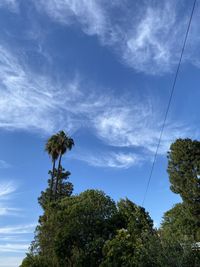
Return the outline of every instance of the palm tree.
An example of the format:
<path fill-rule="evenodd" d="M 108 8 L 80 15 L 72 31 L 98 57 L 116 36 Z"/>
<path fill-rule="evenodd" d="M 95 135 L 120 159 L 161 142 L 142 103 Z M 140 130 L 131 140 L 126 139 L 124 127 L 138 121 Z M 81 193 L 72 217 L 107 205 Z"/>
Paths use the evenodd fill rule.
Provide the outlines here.
<path fill-rule="evenodd" d="M 61 173 L 62 173 L 62 169 L 61 162 L 63 154 L 67 153 L 66 152 L 71 150 L 74 145 L 74 142 L 72 138 L 66 135 L 64 131 L 60 131 L 60 132 L 56 134 L 56 139 L 57 143 L 56 144 L 57 150 L 56 150 L 58 154 L 59 159 L 58 164 L 58 168 L 56 180 L 55 189 L 55 200 L 56 198 L 57 189 L 58 185 L 58 181 Z"/>
<path fill-rule="evenodd" d="M 53 191 L 53 187 L 55 174 L 55 168 L 56 160 L 57 160 L 59 155 L 57 145 L 58 147 L 58 136 L 56 135 L 52 135 L 48 140 L 45 146 L 45 150 L 49 155 L 51 157 L 52 163 L 51 179 L 50 186 L 50 199 L 51 199 Z"/>

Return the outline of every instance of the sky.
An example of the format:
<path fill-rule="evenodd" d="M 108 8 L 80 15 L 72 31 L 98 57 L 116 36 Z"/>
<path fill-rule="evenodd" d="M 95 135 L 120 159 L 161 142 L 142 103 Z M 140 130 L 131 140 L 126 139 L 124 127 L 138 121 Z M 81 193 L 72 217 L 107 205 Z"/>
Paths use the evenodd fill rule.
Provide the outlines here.
<path fill-rule="evenodd" d="M 63 166 L 71 172 L 70 180 L 74 185 L 74 195 L 88 189 L 100 189 L 117 201 L 121 198 L 127 197 L 140 206 L 143 200 L 171 89 L 192 7 L 192 1 L 164 0 L 30 0 L 0 0 L 0 6 L 0 223 L 0 267 L 15 267 L 20 264 L 31 242 L 38 217 L 42 212 L 37 202 L 37 198 L 47 185 L 48 171 L 51 167 L 51 161 L 44 149 L 45 143 L 50 136 L 60 130 L 66 131 L 74 140 L 75 146 L 63 159 Z M 144 204 L 154 221 L 155 226 L 159 226 L 164 212 L 182 200 L 171 191 L 167 171 L 167 152 L 172 142 L 179 138 L 200 139 L 199 127 L 200 119 L 199 103 L 200 93 L 199 87 L 200 79 L 200 29 L 199 24 L 200 4 L 197 2 L 175 90 L 166 123 L 150 185 Z"/>

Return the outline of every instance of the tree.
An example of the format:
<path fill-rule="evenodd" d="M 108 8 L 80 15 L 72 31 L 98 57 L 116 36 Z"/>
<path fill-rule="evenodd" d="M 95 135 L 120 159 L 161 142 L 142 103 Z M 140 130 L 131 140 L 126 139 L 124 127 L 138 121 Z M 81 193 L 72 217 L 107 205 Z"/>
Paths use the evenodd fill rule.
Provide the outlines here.
<path fill-rule="evenodd" d="M 60 173 L 58 182 L 57 191 L 56 196 L 57 194 L 57 200 L 61 200 L 63 198 L 71 196 L 71 195 L 73 191 L 73 184 L 67 180 L 70 178 L 68 177 L 72 174 L 68 171 L 65 171 L 65 169 L 63 167 Z M 51 203 L 52 198 L 51 197 L 51 179 L 49 179 L 48 182 L 48 186 L 45 191 L 42 191 L 40 197 L 38 198 L 38 202 L 43 209 L 44 210 L 48 208 L 48 207 Z M 54 175 L 57 176 L 57 170 L 55 167 L 54 171 Z M 51 171 L 49 171 L 50 176 L 52 177 Z"/>
<path fill-rule="evenodd" d="M 55 175 L 55 168 L 56 160 L 57 160 L 59 155 L 57 146 L 58 142 L 58 136 L 56 135 L 52 135 L 48 140 L 45 146 L 45 151 L 50 155 L 52 162 L 52 171 L 50 172 L 51 176 L 50 189 L 50 200 L 52 197 L 53 191 L 53 187 Z"/>
<path fill-rule="evenodd" d="M 191 214 L 196 221 L 200 228 L 200 142 L 195 140 L 193 141 L 190 139 L 177 139 L 175 143 L 172 144 L 168 153 L 168 169 L 169 177 L 171 184 L 171 190 L 175 193 L 180 194 L 185 204 L 187 204 L 190 210 Z"/>
<path fill-rule="evenodd" d="M 183 202 L 176 205 L 170 210 L 165 213 L 163 219 L 160 230 L 160 234 L 163 247 L 167 256 L 168 265 L 173 266 L 188 266 L 195 267 L 199 266 L 200 254 L 198 250 L 193 250 L 194 246 L 200 237 L 200 163 L 200 142 L 195 140 L 187 139 L 177 139 L 171 146 L 168 155 L 168 171 L 171 184 L 171 190 L 175 193 L 179 194 L 182 198 Z"/>
<path fill-rule="evenodd" d="M 49 260 L 42 257 L 39 253 L 38 249 L 38 245 L 34 240 L 29 247 L 29 251 L 30 252 L 26 253 L 26 256 L 22 262 L 23 263 L 19 266 L 22 267 L 48 267 L 52 265 L 49 265 L 50 261 Z"/>
<path fill-rule="evenodd" d="M 200 240 L 200 229 L 191 215 L 187 205 L 183 203 L 178 203 L 180 204 L 177 204 L 171 209 L 164 214 L 162 223 L 160 228 L 162 236 L 165 239 L 177 240 L 179 243 L 190 242 L 195 242 L 196 240 Z"/>
<path fill-rule="evenodd" d="M 169 162 L 168 169 L 172 191 L 181 195 L 183 202 L 176 205 L 164 214 L 163 221 L 159 230 L 154 229 L 152 220 L 144 208 L 137 205 L 128 199 L 121 199 L 117 205 L 111 198 L 101 191 L 97 190 L 88 190 L 78 195 L 72 195 L 73 186 L 68 180 L 70 173 L 63 168 L 61 163 L 63 154 L 72 148 L 74 144 L 73 140 L 62 131 L 48 139 L 46 149 L 51 156 L 53 167 L 49 172 L 50 176 L 47 189 L 39 196 L 39 203 L 45 212 L 39 218 L 39 223 L 35 232 L 35 238 L 31 245 L 30 250 L 20 267 L 61 267 L 65 266 L 72 267 L 167 267 L 199 267 L 200 253 L 194 246 L 200 237 L 199 204 L 199 193 L 200 187 L 199 183 L 200 171 L 200 142 L 188 139 L 179 139 L 172 145 L 168 154 Z M 55 196 L 55 202 L 51 198 L 53 189 Z M 56 168 L 56 160 L 59 160 Z"/>
<path fill-rule="evenodd" d="M 111 239 L 107 240 L 105 244 L 103 249 L 104 255 L 104 260 L 100 266 L 105 267 L 109 266 L 110 267 L 154 267 L 152 266 L 158 267 L 162 265 L 160 262 L 162 250 L 160 241 L 158 236 L 156 232 L 153 228 L 153 222 L 148 214 L 145 209 L 136 205 L 132 202 L 127 199 L 125 200 L 121 200 L 118 204 L 118 211 L 121 218 L 121 222 L 123 222 L 121 229 L 118 229 L 116 235 Z"/>
<path fill-rule="evenodd" d="M 52 161 L 52 169 L 53 170 L 49 171 L 50 179 L 48 179 L 48 186 L 45 191 L 42 191 L 38 201 L 44 211 L 43 215 L 39 217 L 39 224 L 36 228 L 34 241 L 31 246 L 29 252 L 23 262 L 22 266 L 36 267 L 40 267 L 51 266 L 56 267 L 58 266 L 58 262 L 53 248 L 57 224 L 54 224 L 54 214 L 59 211 L 59 207 L 58 203 L 64 198 L 71 196 L 73 189 L 73 185 L 68 180 L 70 172 L 65 170 L 61 165 L 61 160 L 62 156 L 66 151 L 71 149 L 74 144 L 73 140 L 69 137 L 62 131 L 50 137 L 46 144 L 45 149 L 51 157 Z M 53 186 L 57 201 L 52 201 Z M 56 168 L 56 160 L 59 158 L 58 168 Z M 48 256 L 51 255 L 51 258 Z"/>
<path fill-rule="evenodd" d="M 57 172 L 56 180 L 55 185 L 55 201 L 57 197 L 57 189 L 58 185 L 59 177 L 62 171 L 61 161 L 62 159 L 63 154 L 65 154 L 68 150 L 70 151 L 74 145 L 74 142 L 72 138 L 66 135 L 64 131 L 60 131 L 60 132 L 56 134 L 56 150 L 59 158 Z"/>
<path fill-rule="evenodd" d="M 52 135 L 48 140 L 45 146 L 45 151 L 51 156 L 52 162 L 52 171 L 48 173 L 52 174 L 51 175 L 50 188 L 50 200 L 52 199 L 53 189 L 54 186 L 54 195 L 56 201 L 57 195 L 57 189 L 59 181 L 60 178 L 59 178 L 62 173 L 62 168 L 61 164 L 62 156 L 68 151 L 66 150 L 71 150 L 74 145 L 74 142 L 72 138 L 67 135 L 64 131 L 61 131 L 56 134 Z M 58 159 L 58 163 L 57 172 L 56 171 L 55 164 Z M 55 186 L 54 184 L 55 181 Z"/>
<path fill-rule="evenodd" d="M 60 201 L 53 202 L 45 208 L 44 214 L 39 218 L 39 224 L 36 229 L 35 240 L 35 249 L 31 250 L 35 253 L 29 254 L 28 260 L 30 260 L 30 256 L 34 254 L 34 257 L 31 257 L 32 260 L 38 260 L 39 255 L 39 260 L 43 260 L 49 262 L 49 255 L 51 255 L 51 262 L 48 266 L 57 267 L 68 266 L 72 266 L 76 267 L 80 266 L 87 267 L 99 266 L 102 260 L 102 249 L 107 239 L 112 238 L 116 231 L 115 217 L 117 213 L 115 202 L 101 191 L 95 190 L 87 190 L 79 195 L 62 198 Z"/>
<path fill-rule="evenodd" d="M 191 216 L 189 209 L 188 211 L 188 206 L 183 203 L 180 203 L 175 205 L 172 209 L 168 211 L 164 214 L 162 223 L 161 224 L 160 230 L 159 230 L 163 248 L 165 252 L 166 258 L 165 265 L 175 267 L 183 266 L 198 267 L 200 259 L 200 255 L 199 251 L 192 249 L 196 241 L 194 240 L 199 240 L 200 236 L 200 230 L 199 228 Z"/>
<path fill-rule="evenodd" d="M 102 191 L 94 190 L 88 190 L 78 195 L 63 199 L 58 208 L 59 211 L 56 216 L 54 214 L 55 222 L 57 229 L 55 239 L 55 252 L 59 261 L 60 266 L 83 266 L 87 267 L 98 266 L 102 260 L 102 249 L 104 244 L 108 238 L 113 236 L 116 229 L 113 219 L 117 211 L 114 201 L 109 197 L 105 195 Z"/>

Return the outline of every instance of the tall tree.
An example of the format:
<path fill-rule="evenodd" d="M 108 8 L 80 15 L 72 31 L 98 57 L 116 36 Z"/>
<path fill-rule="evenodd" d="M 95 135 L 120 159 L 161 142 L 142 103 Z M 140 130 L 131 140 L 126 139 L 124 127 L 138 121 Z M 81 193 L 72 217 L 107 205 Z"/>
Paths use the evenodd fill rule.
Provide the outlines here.
<path fill-rule="evenodd" d="M 54 264 L 52 264 L 48 265 L 53 267 L 57 266 L 55 263 L 57 261 L 59 267 L 67 266 L 72 267 L 72 266 L 76 267 L 80 266 L 85 267 L 92 267 L 99 266 L 102 259 L 102 248 L 106 240 L 114 235 L 115 231 L 115 223 L 112 222 L 117 211 L 115 203 L 110 197 L 105 195 L 102 191 L 94 190 L 88 190 L 78 195 L 63 198 L 62 201 L 56 202 L 45 211 L 45 216 L 41 217 L 40 224 L 37 229 L 37 240 L 39 241 L 40 255 L 49 258 L 50 254 L 52 260 L 54 259 Z"/>
<path fill-rule="evenodd" d="M 69 180 L 70 172 L 65 170 L 63 167 L 61 173 L 60 171 L 58 186 L 57 199 L 61 200 L 63 198 L 71 196 L 71 195 L 73 191 L 73 185 L 72 183 L 67 180 Z M 40 197 L 38 198 L 38 202 L 43 209 L 44 210 L 45 210 L 51 205 L 49 205 L 51 200 L 50 195 L 51 179 L 49 179 L 48 182 L 48 186 L 45 191 L 42 191 Z M 55 167 L 54 173 L 56 173 L 53 175 L 57 176 L 57 170 Z M 50 176 L 51 175 L 51 171 L 49 171 Z"/>
<path fill-rule="evenodd" d="M 58 136 L 56 135 L 52 135 L 48 140 L 45 146 L 45 150 L 49 155 L 51 157 L 52 163 L 52 171 L 50 172 L 51 176 L 50 189 L 50 199 L 52 198 L 53 190 L 54 181 L 55 175 L 55 168 L 56 160 L 57 160 L 59 155 L 57 146 L 58 142 Z"/>
<path fill-rule="evenodd" d="M 184 204 L 186 203 L 178 203 L 171 209 L 166 212 L 165 213 L 162 221 L 160 230 L 161 232 L 162 238 L 170 240 L 176 240 L 180 243 L 189 242 L 195 242 L 195 240 L 200 240 L 200 229 L 191 215 L 187 205 Z"/>
<path fill-rule="evenodd" d="M 179 266 L 188 267 L 186 266 L 195 267 L 199 266 L 200 259 L 200 252 L 194 248 L 196 241 L 200 240 L 200 230 L 197 224 L 193 219 L 191 215 L 187 205 L 183 202 L 175 205 L 175 206 L 164 214 L 160 229 L 159 228 L 159 233 L 162 243 L 163 248 L 165 252 L 166 260 L 164 266 L 179 267 Z"/>
<path fill-rule="evenodd" d="M 74 145 L 74 140 L 70 137 L 63 131 L 60 131 L 60 132 L 56 134 L 56 147 L 59 159 L 58 162 L 58 170 L 56 178 L 55 189 L 55 199 L 56 199 L 58 183 L 59 181 L 59 177 L 62 171 L 61 161 L 62 159 L 63 154 L 67 153 L 66 152 L 71 150 Z"/>
<path fill-rule="evenodd" d="M 101 267 L 122 267 L 120 266 L 129 267 L 159 267 L 163 264 L 159 261 L 162 257 L 162 250 L 159 238 L 156 232 L 153 228 L 153 222 L 148 214 L 144 208 L 138 206 L 128 199 L 122 200 L 118 203 L 118 210 L 119 216 L 121 223 L 121 229 L 118 229 L 114 237 L 107 240 L 103 248 L 104 257 L 102 262 Z"/>
<path fill-rule="evenodd" d="M 175 193 L 180 194 L 185 204 L 187 204 L 189 208 L 191 213 L 196 219 L 200 227 L 200 142 L 195 140 L 187 139 L 177 139 L 176 142 L 171 145 L 168 155 L 169 162 L 168 163 L 168 171 L 171 184 L 171 190 Z"/>

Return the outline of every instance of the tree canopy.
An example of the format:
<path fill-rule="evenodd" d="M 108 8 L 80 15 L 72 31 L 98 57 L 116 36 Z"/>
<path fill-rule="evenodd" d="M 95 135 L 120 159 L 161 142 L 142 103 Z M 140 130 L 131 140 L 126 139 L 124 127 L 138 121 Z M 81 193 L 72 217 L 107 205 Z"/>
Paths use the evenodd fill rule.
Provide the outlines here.
<path fill-rule="evenodd" d="M 168 169 L 169 177 L 171 184 L 171 190 L 175 193 L 180 194 L 185 204 L 188 204 L 191 212 L 194 216 L 200 223 L 200 142 L 195 140 L 187 139 L 179 139 L 171 145 L 170 150 L 168 154 Z"/>
<path fill-rule="evenodd" d="M 129 199 L 122 199 L 117 203 L 102 191 L 90 189 L 73 196 L 73 185 L 69 180 L 70 172 L 64 169 L 62 165 L 62 157 L 64 153 L 71 150 L 74 144 L 74 140 L 62 131 L 49 138 L 45 148 L 52 160 L 52 168 L 49 172 L 48 186 L 41 194 L 38 201 L 43 210 L 43 214 L 39 218 L 35 233 L 35 237 L 25 258 L 22 263 L 21 267 L 128 267 L 200 267 L 200 251 L 196 245 L 200 240 L 199 200 L 200 192 L 199 178 L 200 174 L 200 142 L 187 139 L 179 139 L 171 145 L 168 155 L 168 171 L 172 191 L 182 196 L 183 202 L 177 204 L 164 214 L 162 223 L 159 229 L 154 228 L 153 221 L 147 211 L 134 203 Z"/>

